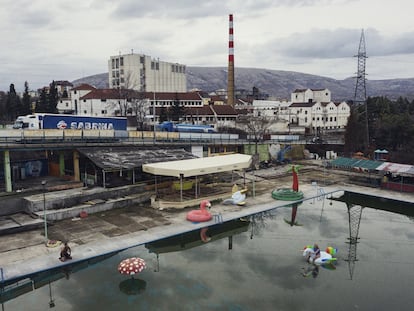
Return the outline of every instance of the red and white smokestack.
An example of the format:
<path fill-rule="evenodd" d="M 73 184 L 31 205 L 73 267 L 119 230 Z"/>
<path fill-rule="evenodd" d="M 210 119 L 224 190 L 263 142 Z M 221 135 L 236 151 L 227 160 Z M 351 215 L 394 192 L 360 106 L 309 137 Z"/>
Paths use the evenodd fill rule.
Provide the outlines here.
<path fill-rule="evenodd" d="M 230 105 L 234 105 L 234 42 L 233 21 L 233 16 L 231 13 L 229 16 L 229 45 L 228 66 L 228 82 L 227 97 L 228 95 L 227 103 Z"/>
<path fill-rule="evenodd" d="M 231 13 L 229 16 L 229 57 L 228 61 L 230 62 L 234 62 L 234 38 L 233 33 L 234 35 L 233 28 L 233 16 Z"/>

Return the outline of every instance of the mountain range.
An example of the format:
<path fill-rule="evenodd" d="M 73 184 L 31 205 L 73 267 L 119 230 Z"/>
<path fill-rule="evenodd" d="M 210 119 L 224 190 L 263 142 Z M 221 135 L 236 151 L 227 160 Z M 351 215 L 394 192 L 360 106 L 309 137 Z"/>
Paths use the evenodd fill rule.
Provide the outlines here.
<path fill-rule="evenodd" d="M 290 94 L 297 89 L 330 89 L 332 96 L 332 100 L 337 101 L 351 100 L 354 98 L 356 78 L 349 78 L 341 80 L 315 75 L 297 72 L 251 68 L 235 68 L 235 89 L 244 89 L 251 92 L 254 86 L 262 93 L 268 94 L 271 98 L 279 100 L 290 100 Z M 187 90 L 198 89 L 209 93 L 218 90 L 227 88 L 227 67 L 195 67 L 187 66 Z M 410 100 L 414 100 L 414 78 L 406 79 L 366 80 L 366 94 L 371 97 L 378 96 L 385 96 L 390 99 L 394 100 L 401 96 Z M 108 88 L 108 73 L 102 73 L 71 81 L 76 86 L 85 82 L 98 88 Z"/>

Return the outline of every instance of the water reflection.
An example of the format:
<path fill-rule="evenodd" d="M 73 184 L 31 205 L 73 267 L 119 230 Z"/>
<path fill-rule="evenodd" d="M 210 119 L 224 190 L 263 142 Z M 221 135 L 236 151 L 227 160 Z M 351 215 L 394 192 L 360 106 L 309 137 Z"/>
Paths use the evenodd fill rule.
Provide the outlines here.
<path fill-rule="evenodd" d="M 49 299 L 50 297 L 49 304 L 49 308 L 54 308 L 55 306 L 55 304 L 52 293 L 52 288 L 50 280 L 49 283 Z"/>
<path fill-rule="evenodd" d="M 266 222 L 275 218 L 276 217 L 275 215 L 276 209 L 272 209 L 274 210 L 271 210 L 255 214 L 252 215 L 248 218 L 251 224 L 250 229 L 250 239 L 253 239 L 254 236 L 260 236 L 264 233 L 263 232 L 266 227 Z"/>
<path fill-rule="evenodd" d="M 348 213 L 349 235 L 347 242 L 349 246 L 347 255 L 344 259 L 348 264 L 349 276 L 352 281 L 354 275 L 355 265 L 358 260 L 357 255 L 357 246 L 360 241 L 359 234 L 363 209 L 367 207 L 384 211 L 406 215 L 411 219 L 414 215 L 413 205 L 411 203 L 407 202 L 390 199 L 380 198 L 352 192 L 346 192 L 338 198 L 333 198 L 331 199 L 345 203 L 347 208 Z"/>
<path fill-rule="evenodd" d="M 1 288 L 0 302 L 3 303 L 33 291 L 44 286 L 48 285 L 49 289 L 49 307 L 51 308 L 55 307 L 55 302 L 52 295 L 52 283 L 64 278 L 69 281 L 71 274 L 85 269 L 92 265 L 105 260 L 115 255 L 117 252 L 112 253 L 92 258 L 79 262 L 71 263 L 61 267 L 39 272 L 20 279 L 2 283 Z"/>
<path fill-rule="evenodd" d="M 324 303 L 333 309 L 390 310 L 410 310 L 409 304 L 411 297 L 409 284 L 414 278 L 412 243 L 414 238 L 413 221 L 404 216 L 363 207 L 352 202 L 348 205 L 332 200 L 332 204 L 323 205 L 323 201 L 304 202 L 294 211 L 292 206 L 249 216 L 244 220 L 233 221 L 241 226 L 224 223 L 221 229 L 216 225 L 168 239 L 168 243 L 159 241 L 124 251 L 120 255 L 84 269 L 78 274 L 75 266 L 68 274 L 69 278 L 60 270 L 60 279 L 50 281 L 52 291 L 47 295 L 47 286 L 7 302 L 7 310 L 18 310 L 21 305 L 32 310 L 45 310 L 50 301 L 56 304 L 56 309 L 63 310 L 146 310 L 299 310 L 319 308 L 323 296 Z M 138 252 L 147 262 L 154 256 L 161 256 L 161 271 L 156 273 L 150 268 L 140 277 L 145 280 L 123 285 L 126 280 L 115 271 L 120 257 L 136 256 Z M 309 242 L 317 242 L 321 245 L 333 245 L 339 249 L 337 266 L 321 265 L 314 279 L 311 266 L 305 266 L 300 250 Z M 43 306 L 30 308 L 34 298 Z M 358 264 L 357 269 L 349 270 L 348 258 L 350 263 Z M 303 226 L 290 225 L 299 221 Z M 311 274 L 305 279 L 300 273 Z M 356 244 L 359 250 L 358 259 L 356 255 Z M 319 216 L 323 207 L 323 219 Z M 389 241 L 399 241 L 390 245 Z M 45 286 L 50 283 L 46 278 Z M 284 218 L 289 220 L 288 226 Z"/>
<path fill-rule="evenodd" d="M 291 212 L 291 218 L 292 219 L 288 220 L 284 218 L 284 221 L 291 226 L 300 226 L 303 224 L 298 223 L 296 220 L 297 213 L 298 207 L 301 203 L 293 203 L 291 206 L 292 211 Z"/>
<path fill-rule="evenodd" d="M 237 219 L 235 220 L 197 230 L 181 234 L 157 241 L 145 244 L 145 246 L 149 251 L 151 253 L 159 254 L 186 250 L 203 245 L 207 242 L 211 242 L 235 235 L 247 231 L 249 226 L 250 221 Z"/>
<path fill-rule="evenodd" d="M 120 290 L 127 295 L 136 295 L 141 293 L 146 290 L 146 286 L 147 284 L 145 280 L 135 278 L 131 278 L 120 282 L 119 287 Z"/>

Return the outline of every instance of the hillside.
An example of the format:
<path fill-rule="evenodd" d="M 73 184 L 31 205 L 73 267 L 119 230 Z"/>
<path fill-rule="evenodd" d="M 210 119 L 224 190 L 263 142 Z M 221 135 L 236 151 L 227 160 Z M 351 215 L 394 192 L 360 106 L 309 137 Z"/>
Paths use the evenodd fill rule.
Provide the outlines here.
<path fill-rule="evenodd" d="M 235 68 L 235 80 L 237 89 L 245 89 L 251 91 L 254 86 L 259 88 L 261 92 L 266 93 L 278 99 L 290 99 L 290 95 L 295 89 L 299 89 L 314 88 L 312 89 L 325 88 L 331 90 L 333 100 L 338 101 L 353 99 L 354 95 L 356 79 L 350 78 L 342 80 L 338 80 L 326 77 L 296 72 L 250 68 Z M 188 90 L 195 89 L 200 89 L 207 92 L 211 92 L 220 89 L 225 89 L 227 86 L 227 68 L 223 67 L 187 67 L 187 86 Z M 367 96 L 386 96 L 391 99 L 397 99 L 399 96 L 406 97 L 411 100 L 414 99 L 414 78 L 409 79 L 371 80 L 367 80 Z M 98 88 L 108 88 L 108 78 L 107 73 L 102 73 L 73 81 L 74 86 L 83 83 L 87 83 Z"/>

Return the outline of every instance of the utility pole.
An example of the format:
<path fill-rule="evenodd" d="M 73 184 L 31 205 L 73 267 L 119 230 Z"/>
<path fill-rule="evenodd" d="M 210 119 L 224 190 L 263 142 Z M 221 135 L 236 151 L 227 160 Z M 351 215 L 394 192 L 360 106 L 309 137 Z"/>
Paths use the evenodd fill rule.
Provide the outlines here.
<path fill-rule="evenodd" d="M 365 144 L 366 151 L 368 151 L 369 145 L 369 134 L 368 117 L 368 113 L 366 97 L 366 74 L 365 70 L 366 66 L 366 50 L 365 43 L 364 30 L 362 29 L 359 46 L 358 54 L 354 56 L 358 58 L 358 68 L 357 72 L 354 99 L 354 105 L 364 105 L 365 111 Z"/>

